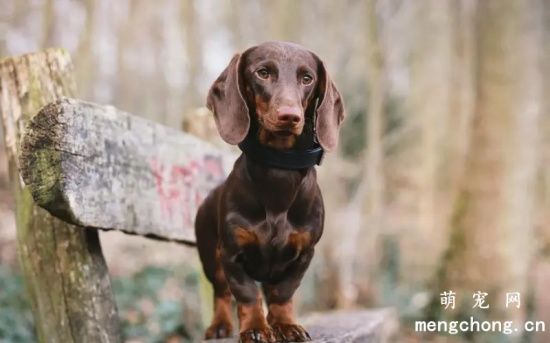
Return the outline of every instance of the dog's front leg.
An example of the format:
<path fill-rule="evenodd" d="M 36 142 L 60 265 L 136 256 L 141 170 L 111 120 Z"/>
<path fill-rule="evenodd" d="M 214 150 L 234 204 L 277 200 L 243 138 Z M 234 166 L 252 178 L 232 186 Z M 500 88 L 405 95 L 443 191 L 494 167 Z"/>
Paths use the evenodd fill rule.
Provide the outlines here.
<path fill-rule="evenodd" d="M 314 248 L 309 248 L 304 252 L 289 270 L 287 270 L 285 277 L 280 281 L 276 283 L 263 283 L 262 285 L 268 306 L 269 311 L 267 316 L 268 322 L 279 338 L 280 341 L 287 342 L 301 342 L 310 341 L 311 337 L 303 327 L 296 322 L 294 315 L 293 303 L 292 298 L 301 281 L 304 274 L 308 267 L 314 252 Z"/>
<path fill-rule="evenodd" d="M 235 261 L 235 258 L 228 258 L 224 255 L 224 269 L 231 291 L 235 298 L 238 304 L 238 315 L 240 331 L 240 342 L 245 343 L 272 343 L 277 341 L 273 331 L 265 317 L 262 305 L 262 296 L 254 280 L 247 275 L 241 264 Z"/>

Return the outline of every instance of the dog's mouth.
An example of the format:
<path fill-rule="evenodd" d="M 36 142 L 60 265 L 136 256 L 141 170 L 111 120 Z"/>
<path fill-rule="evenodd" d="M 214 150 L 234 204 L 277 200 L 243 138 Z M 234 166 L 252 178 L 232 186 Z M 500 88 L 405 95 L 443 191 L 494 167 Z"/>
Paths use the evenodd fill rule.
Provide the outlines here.
<path fill-rule="evenodd" d="M 258 138 L 261 144 L 265 145 L 278 150 L 285 150 L 293 148 L 294 145 L 298 136 L 293 130 L 278 130 L 272 131 L 265 128 L 261 127 L 258 133 Z"/>
<path fill-rule="evenodd" d="M 258 120 L 259 126 L 263 129 L 270 132 L 273 135 L 282 136 L 282 137 L 294 135 L 297 136 L 301 134 L 305 125 L 301 122 L 295 123 L 280 123 L 268 117 L 266 118 L 259 117 Z"/>
<path fill-rule="evenodd" d="M 277 125 L 279 126 L 273 125 L 275 126 L 264 125 L 263 128 L 267 131 L 268 131 L 273 135 L 280 137 L 283 137 L 298 136 L 302 133 L 304 126 L 302 125 L 293 125 L 285 126 Z"/>
<path fill-rule="evenodd" d="M 284 137 L 289 137 L 295 135 L 297 135 L 298 134 L 292 131 L 294 130 L 277 130 L 279 131 L 274 131 L 273 134 L 277 136 Z"/>
<path fill-rule="evenodd" d="M 304 131 L 304 123 L 290 123 L 286 124 L 278 123 L 271 118 L 267 117 L 260 117 L 258 119 L 258 138 L 261 144 L 279 150 L 287 150 L 293 148 L 298 138 Z"/>

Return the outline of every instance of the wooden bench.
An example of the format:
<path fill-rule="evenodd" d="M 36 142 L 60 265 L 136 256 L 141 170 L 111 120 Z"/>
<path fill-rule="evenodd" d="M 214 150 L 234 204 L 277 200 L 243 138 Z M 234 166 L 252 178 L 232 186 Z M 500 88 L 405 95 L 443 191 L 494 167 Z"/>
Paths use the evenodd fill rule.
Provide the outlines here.
<path fill-rule="evenodd" d="M 220 150 L 198 138 L 107 106 L 102 106 L 74 99 L 62 98 L 42 108 L 29 124 L 21 144 L 20 164 L 22 176 L 36 203 L 64 221 L 83 227 L 107 230 L 115 230 L 165 240 L 194 244 L 193 222 L 196 210 L 207 193 L 225 179 L 235 159 L 234 155 Z"/>
<path fill-rule="evenodd" d="M 66 97 L 74 94 L 69 56 L 59 49 L 0 61 L 0 109 L 3 115 L 12 179 L 17 200 L 19 247 L 23 270 L 30 293 L 40 340 L 70 342 L 116 342 L 121 341 L 117 313 L 108 275 L 96 230 L 116 230 L 161 240 L 194 244 L 193 220 L 197 207 L 211 189 L 225 178 L 236 156 L 195 137 L 118 110 L 111 106 L 103 106 Z M 314 338 L 321 342 L 388 342 L 395 332 L 396 320 L 392 310 L 377 310 L 316 315 L 305 320 Z M 49 213 L 35 208 L 35 203 Z"/>

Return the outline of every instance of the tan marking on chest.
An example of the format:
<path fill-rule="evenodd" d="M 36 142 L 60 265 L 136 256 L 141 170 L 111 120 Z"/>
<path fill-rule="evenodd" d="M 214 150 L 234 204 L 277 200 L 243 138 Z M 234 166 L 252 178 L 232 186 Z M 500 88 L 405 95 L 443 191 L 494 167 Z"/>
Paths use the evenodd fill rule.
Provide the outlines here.
<path fill-rule="evenodd" d="M 257 235 L 253 231 L 243 228 L 239 227 L 234 230 L 234 234 L 235 242 L 236 242 L 238 246 L 252 245 L 256 245 L 259 244 L 259 240 Z"/>

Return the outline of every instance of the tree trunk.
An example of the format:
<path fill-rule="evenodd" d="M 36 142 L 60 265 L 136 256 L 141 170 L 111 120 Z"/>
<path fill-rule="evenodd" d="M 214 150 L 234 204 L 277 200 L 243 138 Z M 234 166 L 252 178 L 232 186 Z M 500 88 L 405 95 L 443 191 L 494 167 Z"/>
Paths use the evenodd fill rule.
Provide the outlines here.
<path fill-rule="evenodd" d="M 541 239 L 543 253 L 546 258 L 550 258 L 550 95 L 550 66 L 550 59 L 545 57 L 542 68 L 543 82 L 543 94 L 547 95 L 543 99 L 543 108 L 542 112 L 544 115 L 541 122 L 542 136 L 542 150 L 543 152 L 540 171 L 539 212 L 539 229 L 537 233 Z M 550 2 L 541 0 L 543 9 L 541 12 L 543 23 L 542 41 L 547 42 L 550 40 Z M 550 56 L 550 44 L 543 44 L 542 56 Z M 549 310 L 549 318 L 550 316 L 550 308 Z"/>
<path fill-rule="evenodd" d="M 194 0 L 182 1 L 182 12 L 181 19 L 185 36 L 185 52 L 188 59 L 186 68 L 187 82 L 184 94 L 185 98 L 184 103 L 184 108 L 188 111 L 203 105 L 203 100 L 198 94 L 200 76 L 203 71 L 202 64 L 203 57 L 202 50 L 202 39 L 199 20 L 197 20 L 198 16 L 197 5 Z"/>
<path fill-rule="evenodd" d="M 445 247 L 446 231 L 440 227 L 443 206 L 440 200 L 443 187 L 439 187 L 441 179 L 441 168 L 443 152 L 447 142 L 444 138 L 445 122 L 457 119 L 449 117 L 450 107 L 450 82 L 452 43 L 451 31 L 450 2 L 445 0 L 414 1 L 411 53 L 410 57 L 411 79 L 411 92 L 407 103 L 413 119 L 419 124 L 419 140 L 413 153 L 418 166 L 412 168 L 412 175 L 416 185 L 415 193 L 417 217 L 415 229 L 403 233 L 402 264 L 401 275 L 405 284 L 414 289 L 422 289 L 426 288 L 425 280 L 429 278 L 437 267 L 437 262 Z"/>
<path fill-rule="evenodd" d="M 302 3 L 298 1 L 288 0 L 282 0 L 280 1 L 271 1 L 267 3 L 267 8 L 271 14 L 270 17 L 270 33 L 274 39 L 296 42 L 299 42 L 300 38 L 299 32 L 300 32 L 299 26 L 301 15 L 301 9 Z"/>
<path fill-rule="evenodd" d="M 79 85 L 79 93 L 82 98 L 87 99 L 93 99 L 95 90 L 93 85 L 97 83 L 97 70 L 95 70 L 94 61 L 94 42 L 96 37 L 94 30 L 97 25 L 97 10 L 95 0 L 84 0 L 85 20 L 84 28 L 79 38 L 79 43 L 74 60 L 75 60 L 78 67 L 75 73 L 76 80 Z"/>
<path fill-rule="evenodd" d="M 544 25 L 543 25 L 541 41 L 547 43 L 542 45 L 543 49 L 541 55 L 546 57 L 543 61 L 542 78 L 543 76 L 543 94 L 545 95 L 542 105 L 543 106 L 541 122 L 541 130 L 542 158 L 539 170 L 539 184 L 536 239 L 539 242 L 541 250 L 536 266 L 532 272 L 532 283 L 534 286 L 534 298 L 535 312 L 532 314 L 534 319 L 550 323 L 550 298 L 547 293 L 547 289 L 550 278 L 550 96 L 550 60 L 547 56 L 550 56 L 550 17 L 550 2 L 544 0 L 540 0 L 542 10 L 541 15 Z M 536 333 L 536 342 L 546 342 L 550 341 L 550 331 Z"/>
<path fill-rule="evenodd" d="M 378 296 L 378 287 L 373 280 L 377 280 L 379 275 L 380 237 L 383 225 L 382 221 L 384 205 L 385 178 L 383 172 L 383 158 L 384 108 L 386 93 L 387 81 L 382 22 L 379 17 L 379 8 L 380 2 L 376 0 L 369 0 L 366 4 L 366 10 L 364 50 L 366 57 L 367 65 L 365 78 L 368 87 L 366 116 L 367 120 L 364 136 L 368 139 L 363 159 L 363 175 L 360 188 L 354 201 L 358 201 L 361 212 L 361 221 L 363 225 L 354 240 L 356 255 L 355 259 L 356 267 L 358 271 L 354 277 L 354 284 L 358 287 L 355 301 L 370 305 Z"/>
<path fill-rule="evenodd" d="M 454 209 L 449 247 L 437 279 L 432 314 L 437 315 L 440 310 L 438 293 L 451 289 L 457 293 L 457 309 L 445 313 L 452 317 L 466 318 L 472 314 L 479 320 L 495 318 L 522 320 L 526 310 L 528 273 L 534 248 L 533 239 L 533 227 L 536 167 L 538 160 L 538 122 L 540 113 L 541 89 L 540 62 L 537 49 L 541 44 L 537 40 L 538 21 L 534 1 L 495 0 L 479 2 L 477 10 L 477 96 L 474 108 L 472 135 L 463 182 Z M 505 309 L 506 292 L 520 291 L 525 302 L 520 310 Z M 484 310 L 474 309 L 472 294 L 477 291 L 488 292 L 487 302 L 491 308 Z"/>
<path fill-rule="evenodd" d="M 18 171 L 19 142 L 27 122 L 44 105 L 62 96 L 72 96 L 75 92 L 72 66 L 69 55 L 64 50 L 50 49 L 44 52 L 0 60 L 0 110 L 3 120 L 11 183 L 16 200 L 18 254 L 21 268 L 31 301 L 38 337 L 41 342 L 119 342 L 119 324 L 107 269 L 101 250 L 97 232 L 77 229 L 51 216 L 44 210 L 34 205 L 30 192 L 22 183 Z"/>
<path fill-rule="evenodd" d="M 241 51 L 244 47 L 244 43 L 242 25 L 243 21 L 242 20 L 244 7 L 241 0 L 232 0 L 224 3 L 224 20 L 230 34 L 230 47 L 235 51 Z"/>

